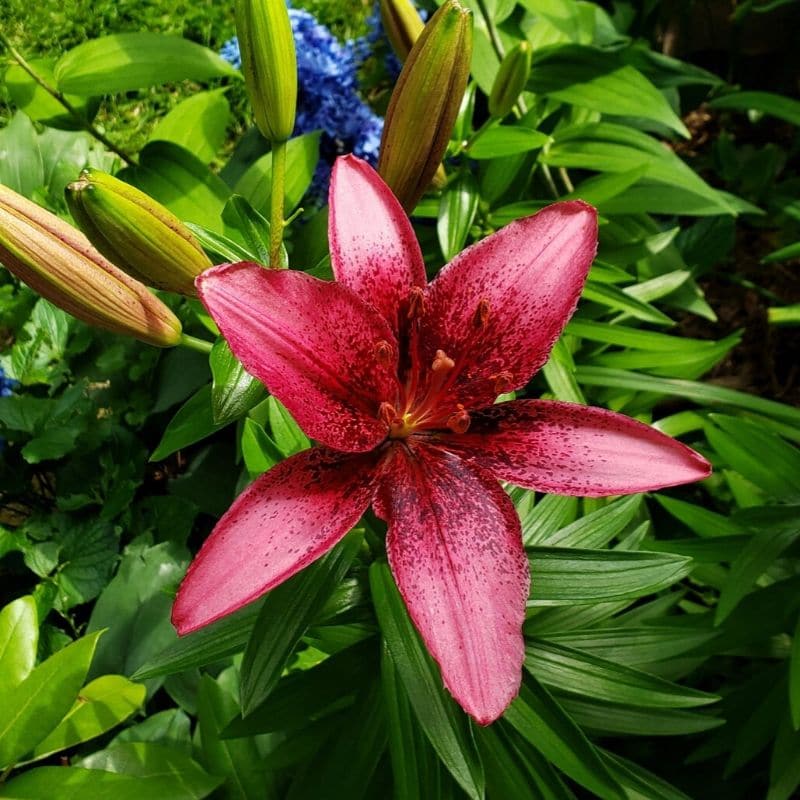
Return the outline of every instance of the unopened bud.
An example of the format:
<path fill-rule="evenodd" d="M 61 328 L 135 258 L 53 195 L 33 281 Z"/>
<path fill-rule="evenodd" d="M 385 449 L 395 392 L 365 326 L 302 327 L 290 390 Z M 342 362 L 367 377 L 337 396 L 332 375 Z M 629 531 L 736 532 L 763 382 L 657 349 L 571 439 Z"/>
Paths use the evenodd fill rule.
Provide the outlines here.
<path fill-rule="evenodd" d="M 74 219 L 95 247 L 115 264 L 132 276 L 151 286 L 195 297 L 194 277 L 213 265 L 192 234 L 169 210 L 140 190 L 108 174 L 92 169 L 83 172 L 79 180 L 68 185 L 66 191 L 67 202 Z"/>
<path fill-rule="evenodd" d="M 443 158 L 468 80 L 472 48 L 472 15 L 456 0 L 446 0 L 427 24 L 412 49 L 392 94 L 384 125 L 378 171 L 408 212 L 412 210 L 429 185 Z"/>
<path fill-rule="evenodd" d="M 424 28 L 424 23 L 411 0 L 380 0 L 380 11 L 382 24 L 388 39 L 397 57 L 401 62 L 405 62 L 414 44 Z"/>
<path fill-rule="evenodd" d="M 266 138 L 274 142 L 282 142 L 290 137 L 294 128 L 297 94 L 297 70 L 294 40 L 285 0 L 237 0 L 235 15 L 236 28 L 245 83 L 253 110 L 257 127 Z"/>
<path fill-rule="evenodd" d="M 492 87 L 489 99 L 489 112 L 492 117 L 502 118 L 512 110 L 527 82 L 531 70 L 532 52 L 530 44 L 526 41 L 522 41 L 506 54 L 500 65 Z"/>
<path fill-rule="evenodd" d="M 181 337 L 181 325 L 173 313 L 143 285 L 117 268 L 95 249 L 82 233 L 62 220 L 4 186 L 0 186 L 0 263 L 49 301 L 87 323 L 121 334 L 131 336 L 153 345 L 165 347 L 177 345 Z"/>

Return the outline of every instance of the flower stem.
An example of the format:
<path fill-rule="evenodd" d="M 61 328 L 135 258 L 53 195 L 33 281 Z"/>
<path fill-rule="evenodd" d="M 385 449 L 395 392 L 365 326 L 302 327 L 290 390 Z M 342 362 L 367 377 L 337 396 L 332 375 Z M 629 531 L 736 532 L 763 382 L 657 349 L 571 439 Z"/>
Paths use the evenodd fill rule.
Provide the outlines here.
<path fill-rule="evenodd" d="M 137 164 L 135 159 L 115 145 L 99 130 L 84 118 L 83 114 L 70 103 L 62 92 L 51 86 L 27 61 L 11 43 L 5 34 L 0 31 L 0 41 L 6 48 L 12 57 L 23 70 L 39 85 L 58 102 L 62 105 L 67 112 L 93 137 L 118 156 L 129 166 Z"/>
<path fill-rule="evenodd" d="M 182 346 L 192 350 L 206 354 L 211 352 L 213 345 L 211 342 L 182 333 L 179 344 Z"/>
<path fill-rule="evenodd" d="M 272 142 L 272 165 L 270 231 L 270 269 L 281 269 L 280 252 L 285 224 L 284 217 L 284 201 L 287 141 Z"/>

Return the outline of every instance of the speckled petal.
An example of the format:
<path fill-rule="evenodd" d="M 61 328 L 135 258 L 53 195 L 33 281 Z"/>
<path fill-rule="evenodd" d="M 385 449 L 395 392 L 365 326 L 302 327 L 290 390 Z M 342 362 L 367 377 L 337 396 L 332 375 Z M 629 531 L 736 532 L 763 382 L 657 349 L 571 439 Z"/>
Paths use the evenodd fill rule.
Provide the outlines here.
<path fill-rule="evenodd" d="M 555 401 L 524 400 L 499 404 L 471 414 L 470 428 L 466 434 L 441 437 L 441 444 L 452 452 L 471 459 L 502 479 L 520 486 L 551 493 L 592 497 L 643 492 L 700 480 L 710 475 L 711 466 L 703 457 L 690 448 L 649 426 L 623 415 L 599 408 Z"/>
<path fill-rule="evenodd" d="M 422 254 L 408 217 L 391 191 L 370 165 L 349 154 L 336 160 L 333 168 L 330 186 L 329 240 L 334 277 L 380 311 L 396 332 L 398 328 L 398 310 L 403 307 L 413 286 L 425 286 L 426 278 Z"/>
<path fill-rule="evenodd" d="M 172 621 L 179 634 L 187 634 L 236 610 L 287 579 L 329 550 L 354 526 L 371 501 L 375 479 L 376 454 L 347 455 L 322 448 L 312 448 L 287 459 L 260 477 L 242 493 L 218 523 L 191 565 L 179 589 L 172 613 Z"/>
<path fill-rule="evenodd" d="M 212 268 L 199 276 L 196 282 L 200 297 L 233 350 L 249 372 L 263 382 L 286 407 L 309 436 L 336 449 L 356 452 L 371 449 L 386 436 L 386 425 L 377 418 L 381 401 L 395 402 L 397 346 L 393 332 L 379 314 L 347 288 L 335 283 L 321 281 L 300 272 L 267 270 L 255 264 L 245 262 Z"/>
<path fill-rule="evenodd" d="M 423 363 L 430 363 L 439 348 L 458 363 L 459 378 L 449 399 L 474 408 L 491 403 L 500 392 L 523 386 L 546 361 L 551 349 L 575 308 L 597 247 L 596 210 L 581 201 L 555 203 L 532 216 L 514 222 L 455 257 L 428 287 L 423 322 Z"/>
<path fill-rule="evenodd" d="M 374 509 L 389 525 L 387 544 L 390 565 L 410 615 L 429 650 L 440 666 L 445 685 L 462 707 L 484 726 L 498 718 L 519 691 L 524 650 L 521 628 L 530 585 L 528 565 L 522 545 L 519 520 L 507 495 L 490 475 L 452 455 L 432 447 L 414 445 L 413 438 L 395 446 L 384 467 Z"/>

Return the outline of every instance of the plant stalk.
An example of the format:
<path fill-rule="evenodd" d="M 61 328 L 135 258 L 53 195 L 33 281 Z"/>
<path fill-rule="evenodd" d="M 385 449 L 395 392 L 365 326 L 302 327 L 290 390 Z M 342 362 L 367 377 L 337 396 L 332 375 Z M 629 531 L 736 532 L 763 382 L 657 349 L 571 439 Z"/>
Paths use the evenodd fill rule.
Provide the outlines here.
<path fill-rule="evenodd" d="M 287 141 L 272 142 L 272 172 L 270 205 L 271 209 L 270 218 L 270 259 L 269 268 L 274 269 L 281 269 L 280 253 L 285 224 L 284 215 L 284 202 Z"/>
<path fill-rule="evenodd" d="M 182 333 L 180 339 L 179 345 L 189 349 L 206 354 L 208 354 L 212 351 L 213 344 L 205 340 Z"/>

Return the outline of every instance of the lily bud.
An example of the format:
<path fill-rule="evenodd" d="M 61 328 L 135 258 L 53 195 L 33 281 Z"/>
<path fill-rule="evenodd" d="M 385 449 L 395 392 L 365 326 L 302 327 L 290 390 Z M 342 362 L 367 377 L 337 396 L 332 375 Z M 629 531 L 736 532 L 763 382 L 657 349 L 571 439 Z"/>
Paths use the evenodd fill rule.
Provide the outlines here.
<path fill-rule="evenodd" d="M 151 286 L 195 297 L 194 277 L 213 265 L 190 231 L 166 208 L 138 189 L 112 176 L 89 168 L 82 173 L 80 179 L 67 185 L 66 200 L 74 219 L 95 247 L 115 264 L 132 276 Z"/>
<path fill-rule="evenodd" d="M 287 140 L 291 135 L 294 127 L 297 92 L 297 70 L 294 40 L 285 0 L 237 0 L 235 15 L 236 30 L 241 54 L 242 69 L 248 94 L 259 130 L 269 141 L 280 142 Z"/>
<path fill-rule="evenodd" d="M 444 155 L 468 79 L 472 47 L 472 15 L 456 0 L 446 0 L 427 24 L 411 51 L 392 94 L 385 121 L 377 170 L 408 212 L 412 210 L 430 183 Z"/>
<path fill-rule="evenodd" d="M 491 117 L 502 118 L 512 110 L 527 82 L 531 70 L 532 56 L 532 50 L 530 44 L 526 41 L 522 41 L 506 54 L 501 63 L 493 84 L 488 103 L 489 110 Z"/>
<path fill-rule="evenodd" d="M 181 324 L 173 313 L 143 285 L 117 268 L 95 249 L 82 233 L 57 217 L 4 186 L 0 186 L 0 263 L 45 298 L 85 322 L 118 333 L 134 337 L 149 344 L 164 347 L 178 345 L 181 337 Z"/>
<path fill-rule="evenodd" d="M 380 11 L 382 24 L 393 50 L 400 61 L 405 62 L 414 44 L 424 28 L 424 23 L 411 0 L 380 0 Z"/>

